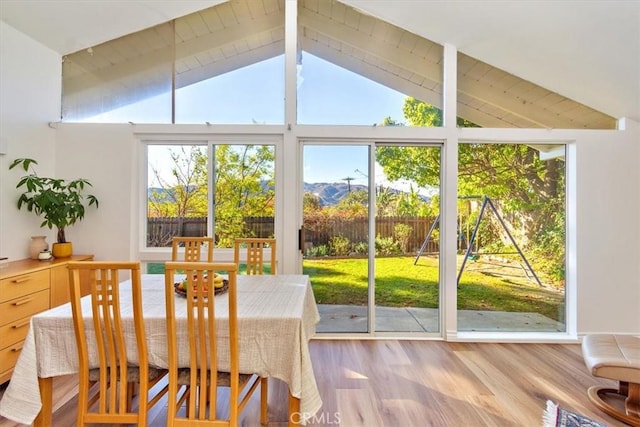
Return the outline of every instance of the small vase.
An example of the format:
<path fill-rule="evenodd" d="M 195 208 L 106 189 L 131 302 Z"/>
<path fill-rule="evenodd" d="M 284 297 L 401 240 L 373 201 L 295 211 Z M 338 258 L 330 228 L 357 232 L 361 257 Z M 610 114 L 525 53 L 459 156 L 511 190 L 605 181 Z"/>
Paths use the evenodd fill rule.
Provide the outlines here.
<path fill-rule="evenodd" d="M 44 250 L 48 250 L 48 244 L 46 241 L 46 236 L 32 236 L 31 239 L 32 239 L 29 246 L 29 254 L 31 259 L 38 260 L 39 258 L 39 253 Z"/>

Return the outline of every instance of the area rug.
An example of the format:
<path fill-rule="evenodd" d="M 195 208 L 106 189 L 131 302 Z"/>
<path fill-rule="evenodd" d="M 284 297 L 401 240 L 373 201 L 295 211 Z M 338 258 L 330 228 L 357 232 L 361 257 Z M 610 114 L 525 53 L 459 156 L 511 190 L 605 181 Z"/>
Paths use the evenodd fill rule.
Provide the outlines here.
<path fill-rule="evenodd" d="M 560 407 L 549 400 L 543 417 L 543 427 L 606 427 L 606 425 L 576 413 Z"/>

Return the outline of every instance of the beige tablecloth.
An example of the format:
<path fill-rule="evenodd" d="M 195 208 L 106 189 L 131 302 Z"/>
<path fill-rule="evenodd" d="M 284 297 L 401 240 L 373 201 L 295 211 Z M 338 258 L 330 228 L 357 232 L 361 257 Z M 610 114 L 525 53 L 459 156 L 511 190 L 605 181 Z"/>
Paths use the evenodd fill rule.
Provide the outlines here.
<path fill-rule="evenodd" d="M 290 393 L 300 399 L 300 412 L 310 417 L 319 410 L 322 404 L 315 379 L 307 343 L 314 334 L 319 315 L 307 275 L 265 275 L 261 276 L 238 276 L 238 313 L 240 360 L 241 371 L 277 378 L 288 384 Z M 78 369 L 77 353 L 69 303 L 34 316 L 10 383 L 0 403 L 0 414 L 16 422 L 31 424 L 42 407 L 37 377 L 50 377 L 75 373 Z M 164 275 L 143 275 L 143 305 L 150 364 L 160 367 L 168 366 L 166 331 L 164 285 Z M 186 343 L 186 300 L 175 295 L 178 324 L 178 340 Z M 226 317 L 228 300 L 224 294 L 216 298 L 216 313 L 221 320 Z M 130 305 L 130 283 L 123 283 L 121 294 L 123 309 Z M 220 364 L 228 364 L 227 341 L 220 341 Z M 123 326 L 130 331 L 129 345 L 135 346 L 133 322 L 129 321 Z M 86 298 L 82 301 L 89 304 L 82 309 L 90 315 L 90 301 Z M 186 358 L 179 363 L 187 366 Z"/>

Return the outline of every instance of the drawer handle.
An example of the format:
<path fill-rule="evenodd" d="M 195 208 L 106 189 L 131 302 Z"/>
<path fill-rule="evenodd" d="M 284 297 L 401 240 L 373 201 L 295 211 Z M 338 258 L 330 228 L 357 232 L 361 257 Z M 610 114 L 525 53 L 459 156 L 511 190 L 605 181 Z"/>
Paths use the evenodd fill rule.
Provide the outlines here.
<path fill-rule="evenodd" d="M 22 350 L 22 346 L 18 347 L 14 347 L 10 350 L 13 352 L 18 352 Z"/>
<path fill-rule="evenodd" d="M 17 329 L 22 328 L 26 326 L 29 326 L 30 322 L 30 320 L 27 320 L 20 323 L 17 323 L 12 326 L 13 329 Z"/>
<path fill-rule="evenodd" d="M 12 282 L 16 284 L 18 284 L 26 282 L 30 280 L 30 277 L 23 277 L 15 279 Z"/>
<path fill-rule="evenodd" d="M 24 299 L 19 301 L 15 301 L 13 304 L 14 306 L 18 306 L 23 305 L 32 301 L 33 299 L 33 297 L 28 297 Z"/>

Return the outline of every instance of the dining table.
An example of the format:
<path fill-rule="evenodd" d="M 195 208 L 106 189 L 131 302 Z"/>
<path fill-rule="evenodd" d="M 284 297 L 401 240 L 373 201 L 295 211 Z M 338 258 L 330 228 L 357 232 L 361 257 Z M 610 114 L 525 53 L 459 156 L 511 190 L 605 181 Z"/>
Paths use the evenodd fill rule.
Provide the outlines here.
<path fill-rule="evenodd" d="M 308 275 L 274 275 L 239 275 L 237 281 L 237 307 L 240 361 L 240 371 L 285 381 L 289 388 L 288 425 L 303 424 L 318 412 L 322 404 L 313 369 L 309 346 L 320 318 Z M 29 330 L 9 384 L 0 402 L 0 415 L 19 423 L 46 426 L 52 426 L 52 377 L 78 373 L 78 356 L 70 303 L 67 303 L 31 317 Z M 143 312 L 149 364 L 161 368 L 168 368 L 165 289 L 165 276 L 161 274 L 142 274 Z M 126 345 L 135 345 L 130 287 L 132 283 L 128 280 L 120 283 L 123 326 L 127 331 Z M 177 335 L 188 340 L 188 334 L 180 329 L 180 325 L 186 330 L 186 299 L 175 293 L 178 328 Z M 228 318 L 228 296 L 224 293 L 216 296 L 216 315 L 218 319 Z M 91 307 L 90 296 L 82 299 L 85 325 L 90 325 Z M 217 342 L 223 355 L 229 341 L 221 337 Z M 96 360 L 95 355 L 90 353 L 90 359 Z M 221 360 L 220 365 L 224 368 L 226 362 Z M 128 362 L 135 365 L 136 359 Z"/>

